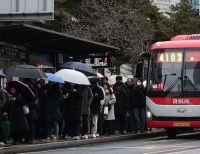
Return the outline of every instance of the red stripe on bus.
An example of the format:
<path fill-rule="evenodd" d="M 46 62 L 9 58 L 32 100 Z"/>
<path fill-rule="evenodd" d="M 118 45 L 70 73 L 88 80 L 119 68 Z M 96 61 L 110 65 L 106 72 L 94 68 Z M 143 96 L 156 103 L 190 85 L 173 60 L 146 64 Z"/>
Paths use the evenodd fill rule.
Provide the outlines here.
<path fill-rule="evenodd" d="M 177 97 L 175 98 L 150 98 L 155 104 L 162 105 L 200 105 L 200 98 L 184 97 L 185 98 L 181 97 Z"/>

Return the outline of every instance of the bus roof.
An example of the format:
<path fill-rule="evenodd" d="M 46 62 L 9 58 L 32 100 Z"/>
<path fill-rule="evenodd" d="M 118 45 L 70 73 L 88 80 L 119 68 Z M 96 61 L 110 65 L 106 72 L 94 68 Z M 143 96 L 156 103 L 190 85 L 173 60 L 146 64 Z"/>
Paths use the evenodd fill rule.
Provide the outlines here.
<path fill-rule="evenodd" d="M 151 50 L 162 49 L 168 49 L 172 48 L 170 49 L 181 48 L 200 48 L 200 34 L 193 34 L 191 35 L 178 35 L 174 37 L 172 37 L 170 41 L 158 42 L 152 45 Z"/>

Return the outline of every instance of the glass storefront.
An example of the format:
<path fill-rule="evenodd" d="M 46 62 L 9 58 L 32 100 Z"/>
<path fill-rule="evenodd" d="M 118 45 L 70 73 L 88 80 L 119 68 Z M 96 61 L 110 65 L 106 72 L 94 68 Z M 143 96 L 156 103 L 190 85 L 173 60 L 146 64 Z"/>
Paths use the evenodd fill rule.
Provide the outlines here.
<path fill-rule="evenodd" d="M 55 60 L 55 56 L 53 55 L 47 54 L 31 51 L 29 55 L 29 61 L 30 65 L 36 66 L 37 67 L 41 69 L 45 72 L 49 72 L 54 73 L 55 69 L 54 66 Z"/>

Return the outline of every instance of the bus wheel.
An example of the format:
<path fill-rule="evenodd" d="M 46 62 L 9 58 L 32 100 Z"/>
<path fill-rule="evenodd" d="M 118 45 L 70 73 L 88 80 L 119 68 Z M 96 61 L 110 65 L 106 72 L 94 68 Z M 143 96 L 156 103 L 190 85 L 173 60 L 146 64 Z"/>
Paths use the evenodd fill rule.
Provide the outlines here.
<path fill-rule="evenodd" d="M 175 139 L 177 134 L 177 130 L 173 129 L 166 129 L 166 132 L 169 139 Z"/>

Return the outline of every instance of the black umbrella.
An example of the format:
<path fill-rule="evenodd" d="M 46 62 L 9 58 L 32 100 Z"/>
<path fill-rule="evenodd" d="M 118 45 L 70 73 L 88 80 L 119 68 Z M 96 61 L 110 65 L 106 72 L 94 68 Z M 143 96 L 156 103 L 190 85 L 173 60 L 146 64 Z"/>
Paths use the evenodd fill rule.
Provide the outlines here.
<path fill-rule="evenodd" d="M 10 77 L 15 77 L 30 78 L 47 78 L 47 77 L 44 72 L 40 69 L 34 66 L 30 65 L 18 65 L 11 67 L 8 69 L 7 68 L 6 75 Z"/>
<path fill-rule="evenodd" d="M 87 76 L 97 76 L 97 74 L 95 70 L 90 66 L 86 64 L 79 62 L 69 61 L 71 62 L 67 62 L 59 66 L 60 67 L 65 68 L 69 68 L 74 69 L 80 72 L 81 72 Z"/>
<path fill-rule="evenodd" d="M 7 88 L 9 91 L 11 87 L 14 86 L 18 88 L 19 90 L 20 91 L 24 93 L 25 94 L 26 94 L 27 101 L 31 101 L 30 102 L 35 100 L 35 95 L 33 91 L 25 84 L 19 81 L 11 81 L 7 83 Z M 10 93 L 10 91 L 7 92 Z"/>

